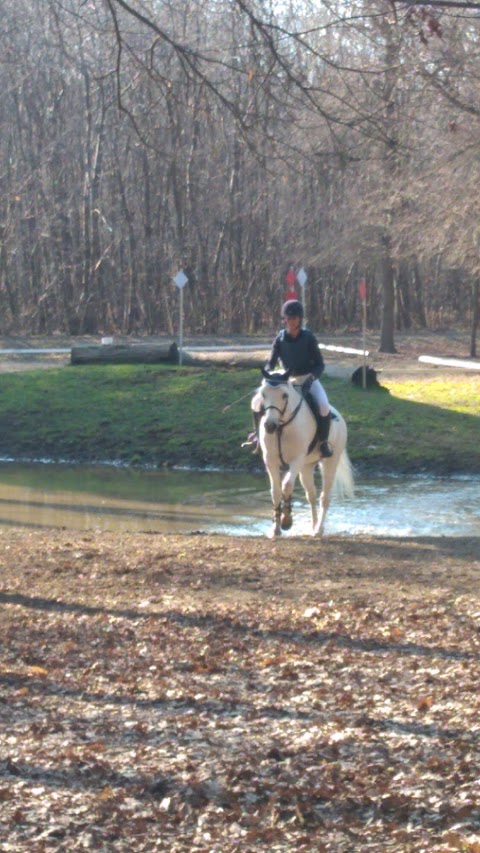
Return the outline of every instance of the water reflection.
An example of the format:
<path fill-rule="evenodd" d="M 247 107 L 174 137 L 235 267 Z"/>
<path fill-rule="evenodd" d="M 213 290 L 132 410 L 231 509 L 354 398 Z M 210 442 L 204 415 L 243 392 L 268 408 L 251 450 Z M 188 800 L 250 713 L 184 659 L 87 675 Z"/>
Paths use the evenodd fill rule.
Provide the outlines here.
<path fill-rule="evenodd" d="M 0 525 L 54 526 L 80 530 L 182 532 L 197 530 L 242 535 L 264 535 L 270 526 L 271 509 L 266 475 L 261 474 L 123 469 L 99 466 L 43 465 L 4 463 L 0 465 Z M 480 535 L 480 477 L 451 477 L 443 479 L 423 477 L 385 477 L 359 481 L 354 501 L 333 500 L 327 520 L 327 533 L 351 535 L 358 534 L 401 536 Z M 289 536 L 309 533 L 309 511 L 299 485 L 294 500 L 295 524 Z"/>

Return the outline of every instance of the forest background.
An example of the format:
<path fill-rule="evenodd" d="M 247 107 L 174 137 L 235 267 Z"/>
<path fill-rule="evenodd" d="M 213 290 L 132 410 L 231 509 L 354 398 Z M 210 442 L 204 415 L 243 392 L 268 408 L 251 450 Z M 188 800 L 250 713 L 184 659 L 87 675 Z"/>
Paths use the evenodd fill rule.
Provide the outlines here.
<path fill-rule="evenodd" d="M 190 279 L 183 293 L 185 329 L 191 333 L 252 334 L 274 328 L 285 293 L 285 274 L 291 265 L 307 270 L 307 314 L 311 328 L 337 329 L 359 324 L 358 281 L 367 279 L 367 325 L 381 330 L 380 350 L 395 351 L 395 330 L 469 323 L 472 357 L 479 320 L 480 24 L 476 4 L 405 4 L 381 0 L 272 3 L 268 0 L 220 0 L 216 2 L 140 0 L 4 0 L 0 45 L 0 334 L 174 333 L 180 296 L 171 279 L 181 267 Z"/>

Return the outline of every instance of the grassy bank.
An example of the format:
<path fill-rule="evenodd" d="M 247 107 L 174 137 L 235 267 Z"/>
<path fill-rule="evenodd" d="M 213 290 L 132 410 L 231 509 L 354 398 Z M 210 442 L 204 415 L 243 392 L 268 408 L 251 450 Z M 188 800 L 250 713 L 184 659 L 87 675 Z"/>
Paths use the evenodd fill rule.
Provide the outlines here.
<path fill-rule="evenodd" d="M 129 464 L 212 466 L 248 469 L 259 465 L 258 459 L 239 447 L 251 427 L 249 399 L 260 379 L 258 370 L 166 367 L 160 366 L 112 366 L 68 367 L 0 376 L 0 455 L 20 459 L 44 459 L 76 461 L 119 461 Z M 325 379 L 325 386 L 332 403 L 343 412 L 349 426 L 349 450 L 353 463 L 362 468 L 405 471 L 424 470 L 440 473 L 455 471 L 480 473 L 479 427 L 480 403 L 480 376 L 451 375 L 419 381 L 386 382 L 386 390 L 364 392 L 343 380 Z M 246 395 L 244 399 L 224 412 L 224 407 Z"/>

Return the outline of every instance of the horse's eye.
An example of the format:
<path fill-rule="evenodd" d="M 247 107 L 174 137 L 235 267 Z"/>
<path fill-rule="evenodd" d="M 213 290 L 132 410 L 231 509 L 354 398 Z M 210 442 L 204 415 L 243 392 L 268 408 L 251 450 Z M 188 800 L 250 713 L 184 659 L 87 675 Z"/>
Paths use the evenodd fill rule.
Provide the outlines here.
<path fill-rule="evenodd" d="M 288 399 L 288 395 L 287 393 L 283 393 L 282 398 L 283 396 L 283 400 L 287 400 Z"/>
<path fill-rule="evenodd" d="M 265 399 L 265 393 L 263 390 L 261 393 L 262 398 Z"/>

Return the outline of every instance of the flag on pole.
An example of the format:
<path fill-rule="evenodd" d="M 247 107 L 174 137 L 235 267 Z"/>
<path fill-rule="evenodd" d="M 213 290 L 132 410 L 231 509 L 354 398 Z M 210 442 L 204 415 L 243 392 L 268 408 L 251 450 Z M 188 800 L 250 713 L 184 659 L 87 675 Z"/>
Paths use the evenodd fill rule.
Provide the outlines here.
<path fill-rule="evenodd" d="M 290 265 L 285 277 L 287 287 L 287 291 L 285 297 L 285 301 L 297 299 L 297 295 L 295 287 L 296 279 L 296 274 L 293 265 Z"/>

